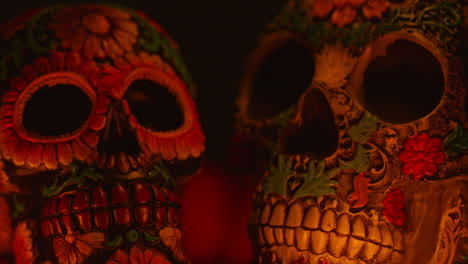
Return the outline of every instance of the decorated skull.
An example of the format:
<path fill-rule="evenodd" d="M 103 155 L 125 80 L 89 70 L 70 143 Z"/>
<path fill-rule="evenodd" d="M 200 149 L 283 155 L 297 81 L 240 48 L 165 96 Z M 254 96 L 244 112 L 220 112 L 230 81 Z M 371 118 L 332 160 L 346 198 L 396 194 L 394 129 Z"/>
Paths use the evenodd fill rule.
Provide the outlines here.
<path fill-rule="evenodd" d="M 468 139 L 465 102 L 466 82 L 461 51 L 461 36 L 463 32 L 463 7 L 461 1 L 375 0 L 291 0 L 267 28 L 250 58 L 241 85 L 237 129 L 240 136 L 257 147 L 262 177 L 255 195 L 249 231 L 254 247 L 255 263 L 315 264 L 382 263 L 459 263 L 466 260 L 468 244 L 466 201 L 468 197 L 467 155 Z"/>
<path fill-rule="evenodd" d="M 2 158 L 1 185 L 1 252 L 13 252 L 15 263 L 189 263 L 181 246 L 181 233 L 178 227 L 179 202 L 176 197 L 174 184 L 180 179 L 186 179 L 198 169 L 200 156 L 204 150 L 204 138 L 191 95 L 194 87 L 174 42 L 160 26 L 140 12 L 113 5 L 84 4 L 80 5 L 61 5 L 31 11 L 1 26 L 0 77 L 2 86 L 0 152 Z"/>

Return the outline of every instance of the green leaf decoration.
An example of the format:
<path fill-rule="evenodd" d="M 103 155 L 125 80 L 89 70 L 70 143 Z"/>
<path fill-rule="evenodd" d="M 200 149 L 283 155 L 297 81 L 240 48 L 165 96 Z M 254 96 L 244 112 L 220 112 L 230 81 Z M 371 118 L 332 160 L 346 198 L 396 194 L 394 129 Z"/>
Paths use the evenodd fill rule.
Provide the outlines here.
<path fill-rule="evenodd" d="M 158 236 L 153 235 L 147 232 L 144 232 L 144 237 L 147 242 L 154 243 L 158 241 L 159 241 L 160 237 Z"/>
<path fill-rule="evenodd" d="M 11 215 L 13 219 L 17 219 L 20 214 L 25 211 L 26 206 L 25 205 L 25 204 L 21 202 L 16 194 L 13 194 L 12 199 L 13 197 L 13 209 L 11 213 Z"/>
<path fill-rule="evenodd" d="M 138 40 L 139 44 L 149 51 L 150 52 L 156 52 L 160 49 L 161 45 L 162 38 L 160 34 L 143 18 L 137 14 L 133 12 L 133 18 L 139 27 L 140 35 L 139 39 Z"/>
<path fill-rule="evenodd" d="M 84 179 L 87 178 L 94 180 L 97 180 L 103 178 L 102 175 L 95 172 L 93 167 L 89 167 L 85 169 L 82 173 L 78 175 L 79 169 L 80 169 L 79 164 L 73 163 L 69 165 L 71 170 L 71 174 L 69 178 L 64 181 L 61 185 L 58 185 L 58 178 L 55 178 L 54 182 L 52 186 L 46 187 L 43 190 L 43 197 L 49 197 L 54 196 L 58 194 L 65 188 L 68 186 L 75 184 L 80 188 L 84 183 Z"/>
<path fill-rule="evenodd" d="M 295 107 L 291 107 L 287 110 L 282 112 L 275 118 L 276 122 L 275 123 L 279 125 L 281 128 L 281 129 L 285 128 L 293 116 L 295 112 Z"/>
<path fill-rule="evenodd" d="M 369 165 L 369 154 L 362 144 L 358 144 L 356 153 L 354 159 L 350 161 L 346 161 L 339 159 L 340 168 L 345 169 L 352 169 L 359 173 L 363 172 L 368 169 Z"/>
<path fill-rule="evenodd" d="M 63 4 L 59 4 L 57 5 L 43 10 L 37 13 L 29 22 L 26 28 L 26 40 L 27 46 L 37 53 L 44 53 L 49 51 L 55 46 L 55 42 L 49 34 L 51 34 L 44 28 L 39 27 L 44 24 L 44 20 L 50 19 L 50 17 L 57 9 L 66 6 Z"/>
<path fill-rule="evenodd" d="M 286 196 L 287 190 L 287 182 L 290 176 L 294 175 L 295 171 L 292 168 L 292 161 L 284 159 L 280 154 L 278 158 L 278 163 L 277 167 L 272 166 L 269 171 L 269 173 L 263 185 L 263 194 L 272 193 L 280 194 L 281 195 Z"/>
<path fill-rule="evenodd" d="M 337 185 L 337 182 L 329 179 L 341 170 L 336 168 L 329 170 L 325 173 L 325 164 L 324 160 L 317 162 L 312 162 L 309 164 L 309 168 L 307 172 L 301 175 L 304 177 L 304 182 L 299 188 L 294 195 L 293 198 L 297 198 L 303 196 L 309 195 L 314 196 L 319 198 L 326 194 L 336 194 L 335 190 L 331 186 Z"/>
<path fill-rule="evenodd" d="M 464 151 L 468 149 L 468 134 L 460 123 L 458 123 L 453 133 L 450 134 L 446 139 L 443 146 L 445 151 L 448 155 L 459 156 L 457 155 L 462 155 Z"/>
<path fill-rule="evenodd" d="M 167 169 L 164 165 L 161 159 L 158 163 L 158 164 L 153 165 L 153 170 L 149 171 L 148 174 L 149 178 L 161 177 L 167 185 L 173 185 L 174 183 L 172 178 Z"/>
<path fill-rule="evenodd" d="M 363 116 L 359 122 L 351 127 L 349 131 L 349 135 L 353 140 L 361 143 L 365 143 L 368 139 L 371 133 L 375 132 L 378 127 L 377 128 L 378 119 L 377 117 L 372 115 L 368 112 L 366 111 L 363 115 Z"/>
<path fill-rule="evenodd" d="M 119 236 L 116 236 L 113 240 L 109 241 L 105 244 L 106 247 L 110 247 L 114 248 L 119 246 L 121 243 L 123 239 L 121 235 L 117 235 Z"/>

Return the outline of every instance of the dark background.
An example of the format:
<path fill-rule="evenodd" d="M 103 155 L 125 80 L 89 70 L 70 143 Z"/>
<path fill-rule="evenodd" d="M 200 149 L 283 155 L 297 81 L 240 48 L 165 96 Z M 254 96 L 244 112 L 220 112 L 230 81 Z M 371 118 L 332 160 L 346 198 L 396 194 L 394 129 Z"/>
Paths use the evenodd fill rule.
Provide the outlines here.
<path fill-rule="evenodd" d="M 123 4 L 132 8 L 141 10 L 160 23 L 179 44 L 181 52 L 197 86 L 197 94 L 196 101 L 202 124 L 207 140 L 206 158 L 201 173 L 195 176 L 186 188 L 183 200 L 182 228 L 187 251 L 194 264 L 247 264 L 251 257 L 251 248 L 247 236 L 247 222 L 250 211 L 250 199 L 253 188 L 252 182 L 248 175 L 233 174 L 227 168 L 229 141 L 233 131 L 236 94 L 246 57 L 254 47 L 261 31 L 287 1 L 285 0 L 189 0 L 139 1 L 122 0 L 112 2 Z M 8 0 L 2 2 L 0 12 L 0 24 L 26 10 L 41 6 L 46 6 L 62 2 L 79 3 L 106 2 L 104 1 Z"/>

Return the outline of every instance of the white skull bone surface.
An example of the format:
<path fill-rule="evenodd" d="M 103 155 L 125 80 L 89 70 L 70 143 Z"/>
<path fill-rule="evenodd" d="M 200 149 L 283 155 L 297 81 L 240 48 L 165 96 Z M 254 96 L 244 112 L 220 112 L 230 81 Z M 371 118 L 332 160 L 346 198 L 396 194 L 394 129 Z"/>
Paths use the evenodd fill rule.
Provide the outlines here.
<path fill-rule="evenodd" d="M 421 1 L 359 0 L 355 1 L 291 0 L 269 26 L 249 59 L 238 99 L 238 134 L 256 139 L 266 157 L 261 180 L 254 201 L 254 210 L 249 227 L 256 263 L 316 264 L 375 263 L 458 263 L 467 255 L 467 211 L 466 206 L 468 186 L 467 165 L 466 79 L 460 45 L 463 22 L 463 6 L 461 1 Z"/>
<path fill-rule="evenodd" d="M 176 44 L 161 27 L 141 12 L 110 4 L 85 4 L 81 5 L 61 5 L 33 10 L 8 22 L 0 27 L 1 54 L 0 58 L 1 104 L 0 139 L 2 208 L 10 208 L 10 212 L 2 210 L 1 215 L 2 253 L 13 251 L 15 263 L 188 263 L 181 245 L 181 234 L 178 221 L 179 202 L 174 194 L 174 181 L 177 176 L 188 177 L 198 169 L 200 158 L 204 150 L 204 138 L 192 98 L 193 84 L 182 61 Z"/>

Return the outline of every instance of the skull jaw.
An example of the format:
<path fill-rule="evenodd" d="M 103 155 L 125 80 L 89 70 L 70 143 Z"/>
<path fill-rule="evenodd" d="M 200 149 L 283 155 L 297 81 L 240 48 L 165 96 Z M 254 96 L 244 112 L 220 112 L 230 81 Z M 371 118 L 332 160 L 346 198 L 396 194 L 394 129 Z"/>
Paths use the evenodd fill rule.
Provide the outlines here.
<path fill-rule="evenodd" d="M 405 196 L 405 208 L 408 218 L 406 224 L 400 228 L 388 223 L 383 219 L 376 220 L 360 213 L 354 214 L 332 208 L 315 209 L 315 221 L 307 216 L 312 207 L 318 208 L 315 204 L 311 206 L 305 202 L 296 200 L 285 203 L 283 199 L 276 198 L 257 208 L 250 226 L 251 238 L 256 248 L 257 259 L 258 263 L 295 263 L 301 259 L 307 260 L 311 263 L 320 263 L 325 260 L 329 263 L 339 264 L 358 263 L 395 263 L 402 264 L 425 263 L 435 264 L 452 263 L 461 252 L 462 243 L 457 243 L 462 239 L 463 231 L 466 227 L 467 209 L 463 207 L 463 203 L 467 198 L 465 193 L 468 187 L 467 177 L 461 176 L 434 182 L 411 181 L 402 188 Z M 326 227 L 325 215 L 333 215 L 331 227 Z M 280 219 L 284 219 L 283 223 L 274 219 Z M 277 206 L 285 208 L 280 210 Z"/>
<path fill-rule="evenodd" d="M 455 255 L 465 254 L 468 252 L 460 252 L 462 244 L 458 243 L 462 238 L 462 233 L 468 224 L 467 220 L 468 208 L 462 205 L 468 200 L 466 191 L 468 188 L 468 177 L 464 175 L 459 177 L 433 182 L 427 182 L 415 181 L 407 185 L 404 189 L 406 200 L 405 206 L 408 217 L 408 225 L 405 227 L 406 251 L 402 264 L 421 263 L 428 263 L 432 264 L 441 263 L 452 263 L 456 257 Z"/>
<path fill-rule="evenodd" d="M 105 238 L 104 242 L 96 248 L 95 253 L 85 257 L 89 263 L 104 263 L 112 259 L 120 261 L 124 258 L 138 258 L 138 255 L 144 255 L 151 254 L 165 260 L 165 263 L 186 263 L 187 259 L 180 242 L 180 232 L 178 228 L 178 217 L 180 205 L 174 193 L 162 179 L 149 177 L 147 169 L 135 171 L 141 176 L 133 178 L 119 179 L 119 172 L 104 173 L 100 179 L 85 179 L 82 185 L 75 184 L 66 185 L 55 194 L 49 197 L 44 197 L 38 193 L 34 196 L 35 201 L 42 201 L 40 206 L 41 212 L 37 211 L 33 217 L 36 226 L 40 227 L 38 236 L 34 238 L 34 243 L 40 247 L 41 254 L 38 258 L 51 260 L 57 258 L 57 241 L 68 240 L 94 233 L 101 233 Z M 71 175 L 66 172 L 62 177 Z"/>

